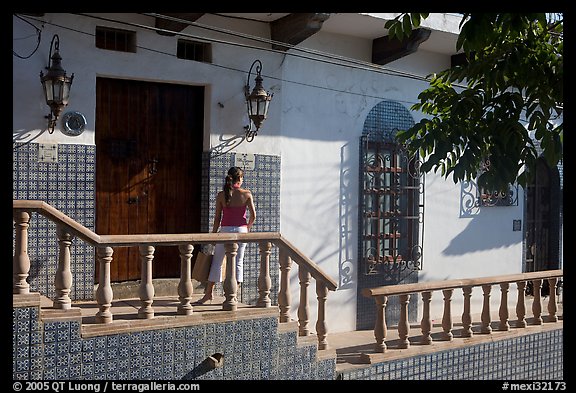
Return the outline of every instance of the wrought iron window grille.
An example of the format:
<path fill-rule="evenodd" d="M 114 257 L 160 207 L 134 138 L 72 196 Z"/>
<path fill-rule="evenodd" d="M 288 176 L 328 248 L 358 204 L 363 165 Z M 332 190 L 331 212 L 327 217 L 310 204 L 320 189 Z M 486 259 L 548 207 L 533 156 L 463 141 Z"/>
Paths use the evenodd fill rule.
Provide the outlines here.
<path fill-rule="evenodd" d="M 362 137 L 361 146 L 360 185 L 361 189 L 360 214 L 360 242 L 363 273 L 367 275 L 382 275 L 386 277 L 405 276 L 422 269 L 423 209 L 423 177 L 419 170 L 420 163 L 418 157 L 410 157 L 402 145 L 396 143 L 394 134 L 370 133 Z"/>
<path fill-rule="evenodd" d="M 483 207 L 506 206 L 518 206 L 518 184 L 512 185 L 511 183 L 506 191 L 500 191 L 492 190 L 482 187 L 477 187 L 477 206 Z M 490 169 L 490 159 L 484 159 L 481 169 L 484 173 Z"/>

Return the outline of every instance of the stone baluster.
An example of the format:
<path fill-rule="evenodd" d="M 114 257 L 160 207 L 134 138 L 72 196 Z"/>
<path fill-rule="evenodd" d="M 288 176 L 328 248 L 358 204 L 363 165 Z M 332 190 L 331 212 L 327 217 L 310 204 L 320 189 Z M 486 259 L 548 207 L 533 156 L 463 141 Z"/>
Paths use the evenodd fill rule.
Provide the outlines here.
<path fill-rule="evenodd" d="M 518 281 L 517 284 L 517 293 L 518 291 L 517 297 L 516 312 L 517 318 L 516 327 L 523 328 L 527 327 L 527 323 L 525 319 L 526 312 L 525 299 L 525 293 L 526 281 Z"/>
<path fill-rule="evenodd" d="M 97 256 L 99 264 L 99 282 L 96 294 L 96 300 L 99 306 L 99 310 L 96 314 L 96 321 L 99 323 L 111 323 L 113 318 L 111 311 L 110 311 L 113 298 L 113 293 L 111 285 L 110 270 L 110 264 L 112 260 L 113 251 L 112 247 L 97 247 Z"/>
<path fill-rule="evenodd" d="M 421 343 L 427 345 L 432 343 L 432 339 L 431 334 L 432 323 L 430 315 L 430 305 L 431 301 L 432 293 L 431 291 L 422 292 L 423 309 L 423 313 L 421 323 L 421 330 L 422 334 Z"/>
<path fill-rule="evenodd" d="M 326 311 L 326 304 L 328 292 L 328 288 L 321 281 L 317 280 L 316 283 L 316 291 L 318 303 L 318 312 L 316 326 L 316 330 L 318 338 L 318 349 L 323 350 L 328 349 L 327 336 Z"/>
<path fill-rule="evenodd" d="M 532 305 L 533 319 L 533 325 L 542 325 L 543 321 L 541 314 L 542 307 L 541 306 L 541 293 L 542 279 L 537 279 L 532 281 L 533 283 L 533 301 Z"/>
<path fill-rule="evenodd" d="M 461 335 L 463 337 L 472 337 L 473 335 L 472 327 L 471 306 L 471 297 L 473 288 L 471 286 L 467 286 L 462 288 L 464 300 L 463 309 L 462 319 L 462 323 L 463 327 Z"/>
<path fill-rule="evenodd" d="M 307 336 L 310 332 L 308 327 L 309 319 L 308 288 L 311 278 L 310 273 L 306 270 L 304 266 L 299 266 L 298 277 L 299 275 L 300 289 L 300 300 L 298 309 L 299 331 L 299 336 Z"/>
<path fill-rule="evenodd" d="M 222 305 L 222 310 L 227 311 L 233 311 L 237 310 L 237 289 L 238 287 L 236 279 L 236 259 L 238 247 L 238 243 L 227 243 L 224 245 L 226 256 L 226 275 L 223 284 L 224 293 L 225 299 Z"/>
<path fill-rule="evenodd" d="M 260 258 L 260 269 L 258 279 L 258 287 L 259 297 L 256 303 L 257 307 L 271 307 L 271 301 L 270 297 L 271 287 L 271 281 L 269 265 L 271 250 L 272 246 L 271 242 L 259 242 Z"/>
<path fill-rule="evenodd" d="M 557 322 L 558 318 L 556 314 L 557 312 L 556 288 L 558 278 L 549 278 L 548 280 L 550 291 L 548 304 L 547 309 L 549 314 L 547 320 L 550 322 Z"/>
<path fill-rule="evenodd" d="M 483 306 L 481 314 L 481 325 L 480 329 L 481 333 L 492 333 L 491 322 L 490 299 L 491 285 L 482 285 L 483 295 Z"/>
<path fill-rule="evenodd" d="M 410 342 L 408 338 L 409 334 L 410 324 L 409 326 L 408 315 L 409 294 L 403 294 L 399 295 L 400 309 L 400 315 L 398 325 L 399 341 L 398 348 L 404 349 L 410 347 Z"/>
<path fill-rule="evenodd" d="M 508 308 L 508 299 L 509 283 L 500 283 L 501 293 L 501 298 L 499 312 L 499 325 L 498 329 L 501 331 L 506 331 L 510 330 L 510 326 L 508 322 L 509 315 Z"/>
<path fill-rule="evenodd" d="M 279 320 L 281 323 L 288 322 L 290 318 L 289 315 L 290 304 L 291 300 L 289 288 L 289 275 L 291 268 L 292 261 L 288 254 L 284 250 L 280 249 L 279 252 L 280 276 L 280 287 L 278 297 L 278 302 L 280 313 Z"/>
<path fill-rule="evenodd" d="M 71 262 L 70 247 L 72 243 L 73 236 L 63 226 L 57 226 L 57 234 L 59 246 L 59 251 L 58 264 L 55 276 L 55 298 L 53 302 L 53 308 L 58 309 L 67 310 L 71 310 L 71 300 L 69 295 L 72 287 L 73 278 L 70 266 Z"/>
<path fill-rule="evenodd" d="M 183 244 L 178 246 L 181 264 L 180 265 L 180 278 L 177 290 L 178 292 L 180 304 L 178 305 L 177 312 L 178 315 L 193 315 L 193 308 L 191 304 L 191 301 L 193 293 L 193 286 L 191 276 L 191 259 L 194 248 L 192 244 Z"/>
<path fill-rule="evenodd" d="M 385 315 L 385 311 L 387 303 L 387 296 L 375 296 L 376 308 L 376 318 L 374 332 L 376 342 L 374 350 L 379 353 L 384 353 L 387 348 L 385 341 L 387 334 L 387 328 Z"/>
<path fill-rule="evenodd" d="M 29 294 L 29 284 L 27 281 L 30 269 L 30 260 L 28 254 L 28 230 L 30 219 L 30 213 L 26 211 L 17 211 L 13 211 L 13 216 L 15 232 L 15 244 L 13 260 L 13 294 Z"/>
<path fill-rule="evenodd" d="M 442 291 L 443 293 L 444 306 L 443 313 L 442 325 L 443 331 L 442 336 L 444 340 L 449 341 L 453 341 L 453 335 L 452 330 L 453 326 L 451 308 L 451 298 L 453 293 L 453 289 L 446 289 Z"/>
<path fill-rule="evenodd" d="M 142 319 L 152 319 L 154 316 L 154 310 L 152 306 L 155 292 L 152 280 L 152 264 L 155 250 L 154 246 L 148 245 L 138 246 L 141 259 L 141 280 L 138 291 L 141 305 L 138 311 L 138 317 Z"/>

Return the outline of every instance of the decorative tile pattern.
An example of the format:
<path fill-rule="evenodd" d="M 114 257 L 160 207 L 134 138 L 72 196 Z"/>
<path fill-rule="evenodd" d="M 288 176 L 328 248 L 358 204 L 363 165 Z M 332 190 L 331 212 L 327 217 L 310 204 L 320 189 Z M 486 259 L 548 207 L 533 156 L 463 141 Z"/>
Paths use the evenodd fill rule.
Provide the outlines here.
<path fill-rule="evenodd" d="M 277 317 L 110 335 L 82 339 L 79 321 L 40 322 L 38 307 L 13 308 L 13 380 L 52 380 L 75 379 L 101 380 L 174 379 L 309 379 L 332 380 L 336 373 L 336 359 L 316 360 L 316 346 L 298 346 L 296 332 L 277 333 L 278 324 Z M 563 380 L 563 329 L 374 365 L 339 375 L 343 379 L 466 379 Z M 42 199 L 89 228 L 94 228 L 95 207 L 94 202 L 95 146 L 59 145 L 57 163 L 38 163 L 37 144 L 18 144 L 13 151 L 13 199 Z M 246 173 L 245 185 L 253 191 L 259 216 L 254 231 L 279 231 L 280 157 L 256 155 L 255 170 Z M 38 291 L 52 297 L 54 293 L 53 280 L 57 265 L 57 241 L 54 225 L 35 214 L 30 223 L 28 250 L 31 260 L 30 282 L 32 291 Z M 202 219 L 203 228 L 210 229 L 215 194 L 221 187 L 223 175 L 234 162 L 234 153 L 216 157 L 204 156 L 202 194 L 210 197 Z M 71 296 L 75 299 L 93 299 L 93 249 L 77 241 L 72 258 L 74 284 Z M 240 301 L 251 304 L 257 299 L 257 282 L 259 255 L 256 244 L 246 250 L 245 276 L 247 285 L 243 286 Z M 272 296 L 278 293 L 278 252 L 273 248 L 271 258 Z M 203 362 L 214 353 L 224 353 L 224 367 L 209 371 Z M 359 313 L 373 314 L 373 303 L 359 308 Z M 390 302 L 386 313 L 400 312 Z"/>
<path fill-rule="evenodd" d="M 559 329 L 515 338 L 438 352 L 412 358 L 374 364 L 369 367 L 346 372 L 339 375 L 337 379 L 364 380 L 563 380 L 563 330 Z"/>
<path fill-rule="evenodd" d="M 88 228 L 94 230 L 95 220 L 95 146 L 58 144 L 57 162 L 39 162 L 38 157 L 38 143 L 16 143 L 13 150 L 13 199 L 42 200 L 58 209 Z M 56 270 L 58 247 L 55 224 L 34 212 L 30 221 L 28 250 L 31 262 L 30 274 L 28 280 L 30 284 L 30 290 L 40 292 L 51 298 L 54 296 L 54 274 Z M 71 269 L 74 276 L 72 290 L 70 296 L 73 300 L 90 300 L 94 298 L 94 261 L 93 248 L 85 243 L 76 239 L 72 244 L 74 251 L 71 255 Z"/>
<path fill-rule="evenodd" d="M 276 317 L 270 317 L 182 327 L 80 338 L 80 323 L 76 320 L 40 322 L 37 308 L 13 308 L 14 323 L 13 344 L 13 379 L 63 380 L 67 379 L 84 380 L 159 380 L 196 379 L 200 380 L 277 379 L 334 379 L 335 359 L 316 362 L 317 345 L 298 346 L 296 331 L 277 333 L 278 321 Z M 214 369 L 207 367 L 206 358 L 217 353 L 224 354 L 223 367 Z M 40 333 L 41 343 L 30 345 L 32 333 Z M 41 327 L 41 332 L 35 331 L 30 327 Z M 39 323 L 31 323 L 33 318 Z"/>
<path fill-rule="evenodd" d="M 41 334 L 41 326 L 37 322 L 39 314 L 39 307 L 13 308 L 13 379 L 17 379 L 24 380 L 33 379 L 44 366 L 44 357 L 42 351 L 42 343 L 38 338 Z"/>

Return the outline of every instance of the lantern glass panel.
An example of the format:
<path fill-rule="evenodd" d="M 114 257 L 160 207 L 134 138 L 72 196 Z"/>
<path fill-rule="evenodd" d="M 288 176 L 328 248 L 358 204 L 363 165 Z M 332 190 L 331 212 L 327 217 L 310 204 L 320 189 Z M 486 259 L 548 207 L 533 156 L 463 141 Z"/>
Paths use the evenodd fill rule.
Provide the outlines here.
<path fill-rule="evenodd" d="M 52 81 L 50 80 L 45 80 L 44 83 L 44 87 L 46 100 L 47 104 L 49 104 L 53 101 L 54 97 L 53 90 Z"/>
<path fill-rule="evenodd" d="M 55 103 L 60 103 L 62 102 L 63 94 L 63 86 L 64 84 L 62 80 L 55 80 L 53 86 L 53 99 Z"/>
<path fill-rule="evenodd" d="M 63 83 L 62 92 L 62 103 L 65 105 L 69 104 L 68 103 L 70 92 L 70 82 L 65 82 Z"/>

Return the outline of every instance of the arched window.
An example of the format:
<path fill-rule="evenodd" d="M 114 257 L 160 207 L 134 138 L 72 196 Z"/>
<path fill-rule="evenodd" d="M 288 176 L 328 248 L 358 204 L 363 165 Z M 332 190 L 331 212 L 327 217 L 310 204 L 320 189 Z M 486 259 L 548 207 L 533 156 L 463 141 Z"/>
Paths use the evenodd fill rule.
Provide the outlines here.
<path fill-rule="evenodd" d="M 413 271 L 422 269 L 423 209 L 423 200 L 424 186 L 417 157 L 410 157 L 396 139 L 397 130 L 411 127 L 414 123 L 410 114 L 401 104 L 389 101 L 383 101 L 372 109 L 366 120 L 360 146 L 360 170 L 359 237 L 360 271 L 366 275 L 384 275 L 387 280 L 398 282 Z"/>

